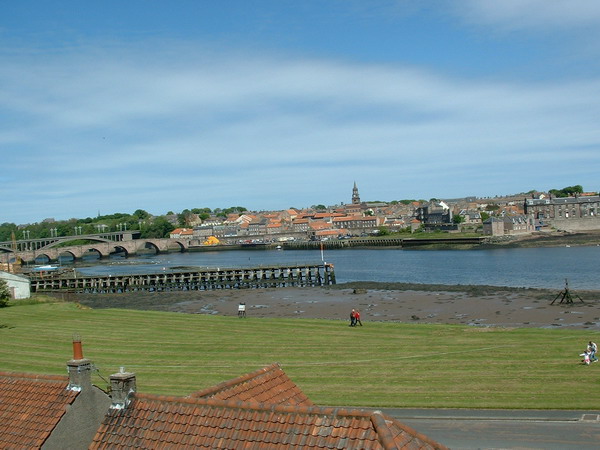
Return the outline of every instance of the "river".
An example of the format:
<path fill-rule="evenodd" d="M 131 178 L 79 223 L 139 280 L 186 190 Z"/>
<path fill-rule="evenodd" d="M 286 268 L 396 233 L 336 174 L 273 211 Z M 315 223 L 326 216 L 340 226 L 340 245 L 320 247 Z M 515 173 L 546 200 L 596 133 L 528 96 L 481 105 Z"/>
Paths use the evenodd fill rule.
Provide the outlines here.
<path fill-rule="evenodd" d="M 130 258 L 113 258 L 105 260 L 89 261 L 83 266 L 76 265 L 77 269 L 84 274 L 94 275 L 156 272 L 184 266 L 215 267 L 253 267 L 263 265 L 306 263 L 318 264 L 323 260 L 334 265 L 338 283 L 361 281 L 417 283 L 425 284 L 478 285 L 562 289 L 567 278 L 572 290 L 600 290 L 600 246 L 582 247 L 516 248 L 506 249 L 466 250 L 346 249 L 326 250 L 323 254 L 318 250 L 250 250 L 210 251 L 160 254 Z"/>

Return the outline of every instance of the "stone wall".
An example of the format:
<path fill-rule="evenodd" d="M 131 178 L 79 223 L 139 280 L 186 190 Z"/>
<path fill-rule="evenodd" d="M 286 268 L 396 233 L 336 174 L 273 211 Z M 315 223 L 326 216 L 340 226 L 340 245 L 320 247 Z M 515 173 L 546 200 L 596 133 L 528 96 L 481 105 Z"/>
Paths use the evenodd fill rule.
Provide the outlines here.
<path fill-rule="evenodd" d="M 563 219 L 558 219 L 546 220 L 547 223 L 558 230 L 573 231 L 587 231 L 600 230 L 600 217 L 583 217 L 585 218 Z"/>

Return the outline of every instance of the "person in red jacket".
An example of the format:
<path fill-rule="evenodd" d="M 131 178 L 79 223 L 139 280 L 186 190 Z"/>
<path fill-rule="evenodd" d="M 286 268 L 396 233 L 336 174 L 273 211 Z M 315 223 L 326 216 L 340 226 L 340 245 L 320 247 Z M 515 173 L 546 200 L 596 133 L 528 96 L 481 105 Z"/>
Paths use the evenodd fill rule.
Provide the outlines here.
<path fill-rule="evenodd" d="M 361 327 L 362 325 L 362 323 L 360 319 L 360 312 L 358 310 L 354 310 L 354 314 L 355 321 L 354 322 L 356 327 L 356 324 L 359 324 Z"/>

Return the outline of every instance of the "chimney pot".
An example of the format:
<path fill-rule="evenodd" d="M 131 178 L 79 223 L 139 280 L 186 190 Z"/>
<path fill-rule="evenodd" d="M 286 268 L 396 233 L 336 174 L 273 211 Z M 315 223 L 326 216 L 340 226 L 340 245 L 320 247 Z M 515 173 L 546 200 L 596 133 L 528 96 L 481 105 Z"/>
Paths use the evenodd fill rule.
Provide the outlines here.
<path fill-rule="evenodd" d="M 73 334 L 73 359 L 67 362 L 67 369 L 69 376 L 69 383 L 67 389 L 69 390 L 80 391 L 91 387 L 91 374 L 93 369 L 91 361 L 83 357 L 83 354 L 81 342 L 81 337 L 77 334 Z"/>
<path fill-rule="evenodd" d="M 73 337 L 73 360 L 80 360 L 84 359 L 83 354 L 81 338 L 79 335 L 75 334 Z"/>

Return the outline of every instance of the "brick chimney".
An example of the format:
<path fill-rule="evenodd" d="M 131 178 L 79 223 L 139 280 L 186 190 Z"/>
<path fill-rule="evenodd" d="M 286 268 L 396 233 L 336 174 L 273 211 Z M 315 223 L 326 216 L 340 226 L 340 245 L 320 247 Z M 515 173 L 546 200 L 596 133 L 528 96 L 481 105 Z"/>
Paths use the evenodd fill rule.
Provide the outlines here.
<path fill-rule="evenodd" d="M 83 357 L 82 343 L 80 335 L 73 335 L 73 359 L 67 362 L 67 367 L 69 378 L 69 382 L 67 389 L 75 391 L 79 391 L 90 388 L 92 387 L 91 381 L 92 363 L 90 360 Z"/>
<path fill-rule="evenodd" d="M 136 392 L 136 380 L 135 373 L 126 372 L 124 367 L 120 367 L 119 372 L 110 376 L 110 381 L 111 391 L 110 395 L 112 399 L 111 409 L 125 409 L 129 404 L 131 400 L 130 395 Z"/>

